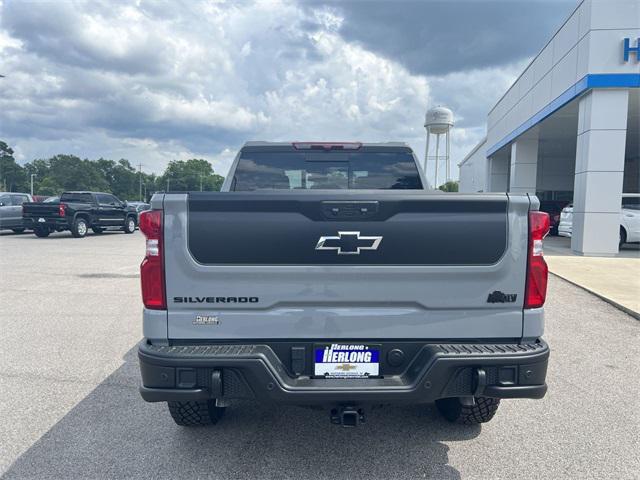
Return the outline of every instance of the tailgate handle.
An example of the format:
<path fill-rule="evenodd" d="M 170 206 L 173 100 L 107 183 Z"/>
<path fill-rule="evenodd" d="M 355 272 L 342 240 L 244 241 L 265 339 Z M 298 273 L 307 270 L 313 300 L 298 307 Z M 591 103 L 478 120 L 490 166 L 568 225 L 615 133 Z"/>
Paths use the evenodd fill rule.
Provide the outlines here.
<path fill-rule="evenodd" d="M 377 201 L 326 201 L 322 203 L 322 213 L 326 219 L 331 219 L 342 220 L 347 219 L 351 220 L 368 219 L 374 216 L 378 213 L 378 208 L 379 206 Z"/>

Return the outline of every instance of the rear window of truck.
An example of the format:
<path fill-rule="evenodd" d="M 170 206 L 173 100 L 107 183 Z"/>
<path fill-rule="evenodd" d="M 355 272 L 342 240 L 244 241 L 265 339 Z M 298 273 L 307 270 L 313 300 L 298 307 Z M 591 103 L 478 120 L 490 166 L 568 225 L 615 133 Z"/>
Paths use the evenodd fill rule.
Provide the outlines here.
<path fill-rule="evenodd" d="M 340 152 L 315 152 L 311 153 L 294 151 L 243 151 L 237 165 L 231 189 L 235 191 L 276 190 L 343 189 L 422 189 L 422 185 L 413 156 L 408 152 L 380 152 L 362 151 L 350 153 Z"/>
<path fill-rule="evenodd" d="M 63 193 L 60 199 L 60 202 L 83 203 L 93 203 L 93 199 L 91 193 Z"/>

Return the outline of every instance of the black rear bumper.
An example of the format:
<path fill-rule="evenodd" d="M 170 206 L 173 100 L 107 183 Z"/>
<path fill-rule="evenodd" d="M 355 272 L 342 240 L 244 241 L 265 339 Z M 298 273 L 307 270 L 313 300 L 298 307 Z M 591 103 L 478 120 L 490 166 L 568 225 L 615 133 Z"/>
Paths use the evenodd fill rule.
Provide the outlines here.
<path fill-rule="evenodd" d="M 33 229 L 38 227 L 43 228 L 45 227 L 51 229 L 60 230 L 69 228 L 69 222 L 67 218 L 63 217 L 49 217 L 45 216 L 39 217 L 36 215 L 32 216 L 24 216 L 23 221 L 25 228 Z M 40 218 L 44 219 L 44 223 L 39 221 Z"/>
<path fill-rule="evenodd" d="M 548 344 L 541 340 L 534 343 L 518 344 L 437 344 L 425 343 L 400 374 L 366 379 L 329 379 L 292 375 L 269 345 L 254 344 L 157 346 L 143 342 L 138 349 L 143 384 L 140 390 L 143 399 L 149 402 L 218 399 L 252 399 L 299 405 L 321 405 L 347 403 L 430 403 L 440 398 L 470 396 L 485 396 L 499 398 L 543 398 L 547 389 L 545 381 L 549 352 Z"/>

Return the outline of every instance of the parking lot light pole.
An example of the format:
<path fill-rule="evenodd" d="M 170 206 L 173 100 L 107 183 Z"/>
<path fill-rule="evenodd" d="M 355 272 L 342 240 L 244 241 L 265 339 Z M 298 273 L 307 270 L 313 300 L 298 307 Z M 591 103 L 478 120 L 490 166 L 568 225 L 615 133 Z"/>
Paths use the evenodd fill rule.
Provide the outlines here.
<path fill-rule="evenodd" d="M 32 198 L 34 194 L 34 177 L 38 176 L 36 175 L 38 174 L 31 174 L 30 177 L 30 185 L 31 193 L 30 191 Z"/>
<path fill-rule="evenodd" d="M 142 189 L 143 181 L 142 172 L 142 168 L 143 164 L 139 162 L 139 201 L 142 201 Z"/>

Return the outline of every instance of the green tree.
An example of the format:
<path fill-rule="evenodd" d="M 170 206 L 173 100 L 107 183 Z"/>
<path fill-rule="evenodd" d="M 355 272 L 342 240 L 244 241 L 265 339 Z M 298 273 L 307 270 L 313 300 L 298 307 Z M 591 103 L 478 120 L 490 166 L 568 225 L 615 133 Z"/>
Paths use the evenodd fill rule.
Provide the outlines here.
<path fill-rule="evenodd" d="M 142 195 L 147 202 L 155 191 L 165 191 L 168 181 L 170 190 L 219 190 L 225 178 L 216 174 L 208 161 L 201 159 L 191 159 L 184 161 L 171 161 L 162 177 L 137 171 L 126 158 L 117 161 L 101 158 L 97 160 L 82 159 L 74 155 L 59 154 L 47 159 L 35 159 L 22 167 L 15 162 L 12 149 L 5 142 L 0 142 L 0 190 L 6 181 L 8 191 L 28 191 L 30 175 L 35 174 L 34 193 L 41 195 L 58 195 L 66 190 L 86 190 L 111 192 L 123 200 L 138 200 L 142 189 Z"/>
<path fill-rule="evenodd" d="M 201 159 L 190 159 L 185 161 L 179 160 L 175 160 L 170 162 L 165 171 L 156 181 L 156 188 L 160 191 L 164 190 L 175 191 L 219 191 L 225 178 L 215 173 L 212 166 L 207 160 Z"/>
<path fill-rule="evenodd" d="M 439 186 L 438 189 L 445 192 L 458 192 L 459 190 L 459 185 L 458 181 L 448 181 L 442 185 Z"/>
<path fill-rule="evenodd" d="M 27 176 L 35 172 L 34 193 L 41 195 L 57 195 L 66 190 L 89 190 L 110 192 L 110 186 L 106 179 L 97 162 L 71 155 L 64 155 L 60 154 L 47 159 L 37 159 L 25 165 Z"/>
<path fill-rule="evenodd" d="M 26 177 L 24 168 L 17 164 L 13 156 L 14 150 L 3 141 L 0 141 L 0 190 L 13 191 L 26 191 Z"/>
<path fill-rule="evenodd" d="M 48 195 L 46 196 L 58 195 L 63 188 L 48 176 L 50 171 L 49 160 L 38 159 L 24 165 L 25 174 L 27 179 L 30 179 L 30 174 L 35 174 L 34 183 L 34 193 L 37 195 Z"/>
<path fill-rule="evenodd" d="M 38 181 L 39 182 L 34 182 L 34 193 L 38 195 L 49 196 L 56 196 L 61 194 L 64 189 L 61 185 L 59 185 L 56 181 L 49 177 L 44 177 L 43 179 Z"/>
<path fill-rule="evenodd" d="M 121 159 L 117 162 L 101 158 L 95 162 L 109 184 L 109 190 L 119 198 L 123 200 L 137 200 L 139 196 L 139 190 L 140 180 L 139 175 L 127 159 Z"/>
<path fill-rule="evenodd" d="M 82 159 L 73 155 L 57 155 L 48 160 L 49 168 L 47 176 L 51 181 L 60 186 L 64 190 L 86 190 L 110 192 L 110 186 L 104 174 L 101 170 L 97 162 L 86 159 Z"/>
<path fill-rule="evenodd" d="M 157 189 L 157 186 L 159 183 L 156 175 L 152 173 L 150 174 L 145 174 L 143 171 L 142 175 L 143 181 L 143 194 L 144 200 L 148 202 Z"/>

